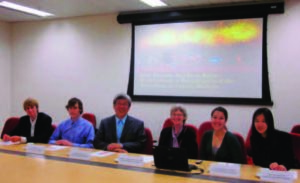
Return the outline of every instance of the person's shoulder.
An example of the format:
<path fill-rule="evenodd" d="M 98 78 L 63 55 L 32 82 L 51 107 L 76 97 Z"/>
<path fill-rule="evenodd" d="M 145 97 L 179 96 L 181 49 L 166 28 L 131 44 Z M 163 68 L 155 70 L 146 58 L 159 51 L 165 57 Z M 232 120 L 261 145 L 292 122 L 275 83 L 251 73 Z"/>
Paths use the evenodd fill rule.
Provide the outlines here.
<path fill-rule="evenodd" d="M 43 112 L 39 112 L 38 115 L 38 119 L 39 117 L 42 118 L 48 118 L 52 119 L 49 115 Z"/>
<path fill-rule="evenodd" d="M 208 130 L 204 132 L 204 134 L 209 135 L 209 134 L 212 135 L 213 134 L 213 130 Z"/>
<path fill-rule="evenodd" d="M 227 130 L 225 135 L 231 138 L 235 138 L 235 136 L 232 132 L 228 131 Z"/>
<path fill-rule="evenodd" d="M 89 127 L 93 127 L 93 126 L 89 120 L 88 122 L 88 120 L 81 117 L 80 118 L 81 123 L 85 123 L 83 124 Z"/>
<path fill-rule="evenodd" d="M 165 127 L 167 128 L 163 128 L 161 131 L 161 133 L 166 133 L 172 131 L 172 127 Z"/>
<path fill-rule="evenodd" d="M 237 136 L 232 133 L 233 132 L 227 131 L 225 135 L 226 138 L 232 140 L 238 141 L 237 137 L 235 137 Z"/>
<path fill-rule="evenodd" d="M 24 121 L 29 120 L 29 116 L 27 115 L 23 115 L 25 116 L 21 116 L 19 120 L 20 121 Z"/>
<path fill-rule="evenodd" d="M 65 126 L 66 124 L 71 122 L 71 119 L 69 118 L 67 119 L 66 119 L 62 121 L 58 124 L 58 128 Z"/>
<path fill-rule="evenodd" d="M 213 135 L 213 131 L 211 130 L 209 130 L 205 132 L 204 131 L 203 138 L 205 137 L 209 137 Z"/>
<path fill-rule="evenodd" d="M 115 115 L 111 115 L 113 116 L 106 117 L 102 119 L 101 120 L 102 123 L 106 123 L 111 121 L 115 121 Z"/>
<path fill-rule="evenodd" d="M 127 119 L 129 121 L 131 121 L 137 123 L 145 123 L 143 121 L 139 119 L 132 116 L 129 116 L 128 114 Z"/>
<path fill-rule="evenodd" d="M 194 129 L 191 127 L 184 125 L 184 127 L 186 131 L 190 131 L 194 132 Z"/>
<path fill-rule="evenodd" d="M 278 130 L 274 130 L 274 134 L 275 138 L 280 139 L 290 139 L 291 137 L 292 136 L 288 133 L 283 131 Z"/>
<path fill-rule="evenodd" d="M 280 135 L 287 136 L 289 135 L 289 133 L 275 129 L 274 132 L 276 135 Z"/>

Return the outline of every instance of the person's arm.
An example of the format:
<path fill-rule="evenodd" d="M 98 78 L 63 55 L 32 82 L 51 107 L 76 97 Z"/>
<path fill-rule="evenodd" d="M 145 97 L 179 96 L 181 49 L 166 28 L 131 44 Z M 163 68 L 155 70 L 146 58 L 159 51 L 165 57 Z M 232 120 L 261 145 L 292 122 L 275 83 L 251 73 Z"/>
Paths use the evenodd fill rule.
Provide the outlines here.
<path fill-rule="evenodd" d="M 61 132 L 60 134 L 61 123 L 55 130 L 51 136 L 48 143 L 51 144 L 56 144 L 56 141 L 60 139 L 61 139 Z"/>
<path fill-rule="evenodd" d="M 277 163 L 280 165 L 278 166 L 282 165 L 288 170 L 295 167 L 295 158 L 293 150 L 292 142 L 292 138 L 290 134 L 284 132 L 280 132 L 282 133 L 282 137 L 280 137 L 281 139 L 276 140 L 282 143 L 276 147 L 277 149 L 277 151 L 281 152 L 278 158 L 280 158 L 280 159 Z"/>
<path fill-rule="evenodd" d="M 237 139 L 232 133 L 230 139 L 230 140 L 228 144 L 230 145 L 230 152 L 232 156 L 232 163 L 234 163 L 245 164 L 246 162 L 246 158 L 245 160 L 244 156 L 240 143 Z"/>
<path fill-rule="evenodd" d="M 19 133 L 21 133 L 23 127 L 22 126 L 22 122 L 21 124 L 22 117 L 21 117 L 18 124 L 17 125 L 14 129 L 7 134 L 7 135 L 12 136 L 23 136 Z"/>
<path fill-rule="evenodd" d="M 126 142 L 122 143 L 124 149 L 129 152 L 137 152 L 137 153 L 141 152 L 144 146 L 146 141 L 146 137 L 144 129 L 144 124 L 143 122 L 136 126 L 137 128 L 136 132 L 136 136 L 135 140 L 130 142 Z"/>
<path fill-rule="evenodd" d="M 252 138 L 250 142 L 251 146 L 251 152 L 253 153 L 251 153 L 253 161 L 254 164 L 262 167 L 269 168 L 269 166 L 271 162 L 270 162 L 263 156 L 265 153 L 261 147 L 262 146 L 258 140 L 254 140 Z"/>
<path fill-rule="evenodd" d="M 26 117 L 24 116 L 20 118 L 19 122 L 15 128 L 10 132 L 7 134 L 5 135 L 9 135 L 7 136 L 11 138 L 6 139 L 6 140 L 14 142 L 26 143 L 27 142 L 27 138 L 26 138 L 24 130 L 26 130 L 27 129 L 25 123 L 26 125 Z"/>
<path fill-rule="evenodd" d="M 166 147 L 170 146 L 170 143 L 168 142 L 170 138 L 168 137 L 169 135 L 168 136 L 169 132 L 168 134 L 168 128 L 163 128 L 161 132 L 159 137 L 159 141 L 158 145 L 161 146 L 168 146 Z"/>
<path fill-rule="evenodd" d="M 95 137 L 95 131 L 92 125 L 90 124 L 89 124 L 86 129 L 87 129 L 86 132 L 87 136 L 86 137 L 86 143 L 82 144 L 76 143 L 72 143 L 73 148 L 74 147 L 89 148 L 93 148 L 93 141 Z"/>
<path fill-rule="evenodd" d="M 105 125 L 104 127 L 105 123 L 104 125 L 105 122 L 102 120 L 100 123 L 100 125 L 96 135 L 93 142 L 94 148 L 98 149 L 107 150 L 107 147 L 109 143 L 105 142 L 105 133 L 108 133 L 105 130 Z"/>
<path fill-rule="evenodd" d="M 192 159 L 197 159 L 198 157 L 198 145 L 196 141 L 196 133 L 195 135 L 194 131 L 190 130 L 189 129 L 188 134 L 186 134 L 188 138 L 186 138 L 187 145 L 187 149 L 188 157 Z"/>
<path fill-rule="evenodd" d="M 202 160 L 209 160 L 209 158 L 208 154 L 207 149 L 209 145 L 210 140 L 209 133 L 207 132 L 203 134 L 201 142 L 200 149 L 199 153 L 201 161 Z"/>

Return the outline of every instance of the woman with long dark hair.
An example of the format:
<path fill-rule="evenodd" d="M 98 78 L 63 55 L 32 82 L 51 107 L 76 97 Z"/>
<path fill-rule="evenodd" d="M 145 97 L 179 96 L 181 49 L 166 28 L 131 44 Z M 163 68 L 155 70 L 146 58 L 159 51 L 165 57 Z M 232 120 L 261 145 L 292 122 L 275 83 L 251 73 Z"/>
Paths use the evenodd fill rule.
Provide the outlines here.
<path fill-rule="evenodd" d="M 253 159 L 254 164 L 259 166 L 271 168 L 269 169 L 274 170 L 285 171 L 294 167 L 294 157 L 293 153 L 291 137 L 288 133 L 277 130 L 274 126 L 274 121 L 272 113 L 269 109 L 265 108 L 259 108 L 254 112 L 252 120 L 251 135 L 250 139 L 251 147 L 251 155 Z"/>
<path fill-rule="evenodd" d="M 217 161 L 222 162 L 237 163 L 241 164 L 246 162 L 242 152 L 241 146 L 235 135 L 228 131 L 226 125 L 228 117 L 228 114 L 226 109 L 222 107 L 218 107 L 213 109 L 211 113 L 211 121 L 213 130 L 205 132 L 203 136 L 201 141 L 200 154 L 200 159 L 207 160 Z"/>

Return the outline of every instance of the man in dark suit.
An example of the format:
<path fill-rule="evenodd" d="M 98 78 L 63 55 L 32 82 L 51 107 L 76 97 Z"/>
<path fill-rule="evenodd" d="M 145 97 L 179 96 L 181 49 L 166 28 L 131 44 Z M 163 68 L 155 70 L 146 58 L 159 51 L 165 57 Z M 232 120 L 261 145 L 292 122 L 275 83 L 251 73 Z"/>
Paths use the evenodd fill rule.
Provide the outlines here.
<path fill-rule="evenodd" d="M 27 114 L 26 116 L 22 116 L 20 119 L 18 124 L 13 131 L 8 134 L 3 135 L 3 140 L 6 141 L 18 142 L 25 143 L 29 142 L 44 143 L 48 143 L 48 141 L 51 135 L 53 130 L 51 125 L 52 121 L 51 117 L 44 113 L 40 112 L 38 112 L 38 101 L 34 99 L 30 98 L 29 98 L 24 101 L 23 106 L 24 109 Z"/>
<path fill-rule="evenodd" d="M 138 153 L 142 151 L 146 140 L 144 129 L 144 122 L 128 115 L 128 112 L 131 106 L 131 100 L 129 96 L 125 94 L 120 94 L 115 97 L 113 101 L 113 105 L 115 113 L 115 115 L 106 118 L 101 121 L 100 126 L 93 143 L 95 148 L 100 149 L 117 152 L 131 152 Z"/>

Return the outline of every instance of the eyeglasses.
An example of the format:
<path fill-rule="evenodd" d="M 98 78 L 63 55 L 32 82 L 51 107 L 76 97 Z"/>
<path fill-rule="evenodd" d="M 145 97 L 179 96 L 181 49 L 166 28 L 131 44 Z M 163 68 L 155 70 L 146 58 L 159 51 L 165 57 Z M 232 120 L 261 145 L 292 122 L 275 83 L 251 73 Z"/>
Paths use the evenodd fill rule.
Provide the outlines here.
<path fill-rule="evenodd" d="M 178 117 L 185 116 L 182 114 L 171 114 L 171 116 Z"/>

